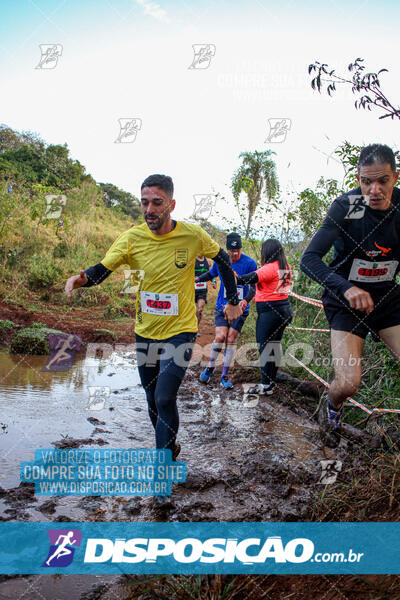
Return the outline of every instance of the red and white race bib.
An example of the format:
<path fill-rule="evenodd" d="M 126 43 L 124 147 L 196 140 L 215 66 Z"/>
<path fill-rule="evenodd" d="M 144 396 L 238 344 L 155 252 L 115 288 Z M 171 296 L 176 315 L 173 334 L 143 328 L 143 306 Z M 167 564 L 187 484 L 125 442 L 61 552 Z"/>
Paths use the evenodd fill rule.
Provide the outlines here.
<path fill-rule="evenodd" d="M 237 286 L 237 291 L 239 299 L 239 300 L 243 300 L 244 288 L 243 286 Z M 224 287 L 224 298 L 227 298 L 226 294 L 226 290 Z"/>
<path fill-rule="evenodd" d="M 168 316 L 175 316 L 179 314 L 178 309 L 178 294 L 174 293 L 169 294 L 163 293 L 159 293 L 159 294 L 151 292 L 141 291 L 141 306 L 142 312 L 155 315 Z"/>
<path fill-rule="evenodd" d="M 371 282 L 389 281 L 393 280 L 399 262 L 394 260 L 385 262 L 381 261 L 377 262 L 367 261 L 360 259 L 354 259 L 349 275 L 348 279 L 354 281 L 367 282 Z"/>
<path fill-rule="evenodd" d="M 195 289 L 197 290 L 202 289 L 206 289 L 207 287 L 207 283 L 205 282 L 195 282 Z"/>

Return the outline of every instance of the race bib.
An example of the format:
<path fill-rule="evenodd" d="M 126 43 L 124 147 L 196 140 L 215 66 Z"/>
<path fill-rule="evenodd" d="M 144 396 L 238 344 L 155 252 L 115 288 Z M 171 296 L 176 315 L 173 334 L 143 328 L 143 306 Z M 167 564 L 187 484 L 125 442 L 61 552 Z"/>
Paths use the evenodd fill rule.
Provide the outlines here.
<path fill-rule="evenodd" d="M 244 287 L 242 286 L 237 286 L 237 291 L 239 299 L 239 300 L 243 300 L 244 297 L 243 294 Z M 226 294 L 226 290 L 224 287 L 224 296 L 225 300 L 227 298 Z"/>
<path fill-rule="evenodd" d="M 196 290 L 203 289 L 207 288 L 207 283 L 205 282 L 195 282 L 195 288 Z"/>
<path fill-rule="evenodd" d="M 173 293 L 169 294 L 163 293 L 158 294 L 151 292 L 141 291 L 141 308 L 143 313 L 166 316 L 175 316 L 179 314 L 178 309 L 178 294 Z"/>
<path fill-rule="evenodd" d="M 353 281 L 368 282 L 372 282 L 389 281 L 393 280 L 399 262 L 394 260 L 383 262 L 373 262 L 360 259 L 354 259 L 352 265 L 348 279 Z"/>

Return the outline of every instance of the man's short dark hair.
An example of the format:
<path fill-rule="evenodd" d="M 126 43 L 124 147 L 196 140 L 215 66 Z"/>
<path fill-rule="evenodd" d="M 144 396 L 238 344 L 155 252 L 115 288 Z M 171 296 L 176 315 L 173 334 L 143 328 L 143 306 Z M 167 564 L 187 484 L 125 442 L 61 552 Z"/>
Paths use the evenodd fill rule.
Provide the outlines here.
<path fill-rule="evenodd" d="M 174 192 L 174 187 L 173 182 L 171 177 L 166 175 L 160 174 L 154 174 L 147 177 L 143 182 L 141 186 L 141 190 L 145 187 L 150 187 L 154 186 L 159 188 L 168 194 L 172 197 Z"/>
<path fill-rule="evenodd" d="M 383 164 L 389 164 L 393 172 L 396 173 L 396 158 L 392 150 L 389 146 L 381 144 L 372 144 L 363 148 L 360 154 L 357 165 L 358 173 L 360 172 L 360 168 L 364 166 L 369 166 L 376 163 Z"/>

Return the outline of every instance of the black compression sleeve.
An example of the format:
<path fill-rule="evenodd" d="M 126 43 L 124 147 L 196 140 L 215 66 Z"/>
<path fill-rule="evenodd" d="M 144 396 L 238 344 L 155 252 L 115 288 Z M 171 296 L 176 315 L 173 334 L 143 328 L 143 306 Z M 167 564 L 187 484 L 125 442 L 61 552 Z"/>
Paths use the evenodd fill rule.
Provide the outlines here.
<path fill-rule="evenodd" d="M 84 272 L 88 280 L 87 283 L 80 287 L 91 287 L 99 284 L 107 278 L 112 272 L 112 271 L 106 268 L 102 263 L 99 263 L 89 268 Z"/>
<path fill-rule="evenodd" d="M 239 285 L 252 284 L 258 283 L 259 279 L 258 280 L 258 275 L 256 271 L 253 272 L 244 274 L 237 277 L 237 282 Z"/>
<path fill-rule="evenodd" d="M 250 302 L 255 295 L 255 285 L 253 284 L 254 285 L 250 285 L 249 291 L 245 298 L 244 299 L 248 302 L 246 303 L 250 303 Z"/>
<path fill-rule="evenodd" d="M 213 279 L 213 277 L 214 276 L 210 275 L 209 271 L 202 274 L 203 275 L 198 276 L 198 281 L 201 282 L 209 281 Z"/>
<path fill-rule="evenodd" d="M 228 303 L 232 300 L 238 300 L 237 290 L 236 285 L 235 277 L 232 266 L 229 256 L 226 251 L 220 248 L 219 252 L 213 259 L 216 263 L 218 267 L 221 277 L 225 287 Z"/>
<path fill-rule="evenodd" d="M 348 201 L 340 198 L 333 203 L 323 223 L 312 239 L 303 256 L 300 263 L 300 269 L 312 279 L 336 294 L 343 294 L 354 284 L 335 272 L 323 262 L 322 257 L 329 251 L 335 240 L 344 232 L 344 225 L 343 225 L 348 208 Z"/>

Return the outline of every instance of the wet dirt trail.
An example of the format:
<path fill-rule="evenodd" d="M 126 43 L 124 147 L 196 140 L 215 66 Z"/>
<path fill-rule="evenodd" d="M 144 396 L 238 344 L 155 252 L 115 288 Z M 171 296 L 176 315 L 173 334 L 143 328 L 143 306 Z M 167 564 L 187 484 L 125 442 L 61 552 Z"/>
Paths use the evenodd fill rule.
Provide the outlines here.
<path fill-rule="evenodd" d="M 154 520 L 157 516 L 150 497 L 38 497 L 33 494 L 33 484 L 19 482 L 19 463 L 32 459 L 36 448 L 152 448 L 154 435 L 148 415 L 145 395 L 140 383 L 133 353 L 123 354 L 114 353 L 106 359 L 81 356 L 68 373 L 44 373 L 40 370 L 47 358 L 1 354 L 0 375 L 2 381 L 0 450 L 2 458 L 0 481 L 0 519 L 5 520 L 63 520 L 67 521 L 96 520 Z M 189 367 L 179 395 L 181 460 L 187 463 L 187 481 L 182 484 L 175 484 L 172 506 L 160 516 L 162 520 L 210 521 L 279 520 L 303 519 L 320 476 L 320 462 L 325 456 L 319 443 L 316 424 L 279 404 L 279 396 L 244 399 L 242 386 L 236 385 L 233 390 L 226 391 L 221 388 L 216 373 L 215 382 L 205 386 L 198 381 L 199 366 Z M 109 386 L 110 392 L 101 410 L 90 409 L 88 386 Z"/>
<path fill-rule="evenodd" d="M 190 366 L 179 392 L 180 428 L 178 438 L 183 448 L 178 460 L 187 462 L 187 481 L 175 485 L 170 506 L 163 510 L 154 508 L 152 497 L 58 496 L 35 496 L 33 484 L 19 482 L 19 462 L 33 459 L 36 448 L 154 448 L 154 433 L 148 416 L 145 395 L 138 376 L 134 352 L 115 352 L 108 358 L 87 358 L 85 351 L 76 356 L 73 367 L 67 372 L 41 372 L 48 357 L 13 355 L 3 350 L 0 354 L 0 451 L 2 466 L 0 473 L 0 520 L 56 522 L 83 521 L 307 521 L 315 495 L 320 491 L 321 460 L 328 457 L 320 442 L 316 424 L 300 409 L 295 412 L 280 402 L 286 384 L 279 384 L 275 396 L 244 399 L 242 385 L 236 384 L 232 390 L 226 391 L 220 388 L 218 370 L 208 386 L 199 383 L 200 365 Z M 125 598 L 126 590 L 114 577 L 59 576 L 49 577 L 30 576 L 0 581 L 0 600 L 14 598 L 18 590 L 22 598 L 86 600 L 101 598 Z M 90 405 L 89 386 L 105 386 L 111 389 L 103 407 Z M 213 331 L 211 321 L 203 321 L 199 343 L 211 343 Z"/>

